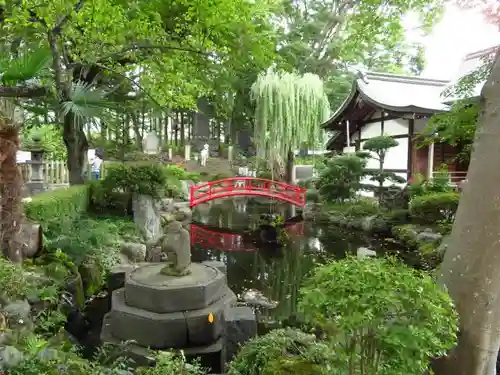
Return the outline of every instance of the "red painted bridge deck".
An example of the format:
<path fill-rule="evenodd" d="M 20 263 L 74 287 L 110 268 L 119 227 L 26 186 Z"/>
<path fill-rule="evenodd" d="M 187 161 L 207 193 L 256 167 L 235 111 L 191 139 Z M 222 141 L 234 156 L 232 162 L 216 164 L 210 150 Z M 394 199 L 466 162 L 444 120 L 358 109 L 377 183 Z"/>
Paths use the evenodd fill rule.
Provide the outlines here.
<path fill-rule="evenodd" d="M 234 196 L 259 196 L 273 198 L 302 207 L 306 204 L 306 189 L 281 182 L 266 179 L 250 177 L 236 177 L 213 181 L 203 184 L 195 185 L 191 185 L 190 190 L 190 198 L 189 200 L 191 208 L 201 203 L 207 202 L 216 199 Z"/>

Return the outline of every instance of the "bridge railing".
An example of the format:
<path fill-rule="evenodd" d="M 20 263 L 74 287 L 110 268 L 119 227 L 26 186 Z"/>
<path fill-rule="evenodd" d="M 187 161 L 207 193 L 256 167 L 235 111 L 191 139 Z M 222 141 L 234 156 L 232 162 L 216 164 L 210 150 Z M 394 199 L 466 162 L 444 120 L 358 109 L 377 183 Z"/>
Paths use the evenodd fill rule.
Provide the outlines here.
<path fill-rule="evenodd" d="M 277 181 L 260 178 L 250 177 L 233 177 L 209 182 L 204 184 L 190 186 L 190 205 L 192 207 L 200 203 L 219 198 L 238 195 L 258 195 L 272 197 L 302 206 L 305 204 L 305 197 L 306 189 L 296 186 Z"/>

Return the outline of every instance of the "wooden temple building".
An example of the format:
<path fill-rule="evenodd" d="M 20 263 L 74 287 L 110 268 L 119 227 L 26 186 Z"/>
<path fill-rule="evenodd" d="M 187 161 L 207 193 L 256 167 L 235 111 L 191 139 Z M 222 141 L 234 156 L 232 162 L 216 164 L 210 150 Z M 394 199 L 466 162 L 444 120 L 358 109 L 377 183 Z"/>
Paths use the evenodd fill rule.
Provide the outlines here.
<path fill-rule="evenodd" d="M 322 126 L 333 134 L 327 145 L 327 149 L 339 152 L 350 152 L 361 150 L 365 141 L 370 138 L 382 135 L 389 135 L 398 141 L 398 146 L 390 149 L 385 160 L 385 169 L 407 179 L 420 173 L 430 179 L 443 163 L 447 165 L 453 183 L 457 183 L 466 177 L 468 165 L 456 162 L 457 149 L 450 145 L 441 143 L 433 143 L 428 146 L 422 146 L 418 135 L 425 129 L 429 116 L 449 110 L 449 105 L 445 104 L 441 94 L 451 82 L 442 80 L 436 80 L 383 73 L 368 72 L 360 75 L 354 82 L 350 94 L 338 110 Z M 367 167 L 377 169 L 378 164 L 377 160 L 370 160 Z"/>

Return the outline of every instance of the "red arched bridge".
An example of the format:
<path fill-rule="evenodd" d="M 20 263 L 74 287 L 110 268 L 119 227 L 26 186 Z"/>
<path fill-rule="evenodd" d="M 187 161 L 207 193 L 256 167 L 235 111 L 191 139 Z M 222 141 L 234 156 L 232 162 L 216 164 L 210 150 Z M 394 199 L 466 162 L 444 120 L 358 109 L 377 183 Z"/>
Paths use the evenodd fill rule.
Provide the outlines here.
<path fill-rule="evenodd" d="M 296 186 L 276 181 L 266 179 L 249 177 L 236 177 L 213 181 L 204 184 L 190 185 L 190 206 L 191 208 L 199 204 L 220 198 L 236 196 L 259 196 L 273 198 L 302 207 L 306 204 L 306 189 Z"/>
<path fill-rule="evenodd" d="M 222 251 L 231 251 L 235 252 L 242 251 L 256 251 L 257 249 L 254 245 L 245 240 L 245 235 L 241 233 L 229 232 L 225 232 L 209 229 L 191 222 L 190 227 L 191 244 L 211 248 Z M 303 235 L 304 231 L 304 222 L 298 222 L 296 223 L 287 225 L 283 228 L 289 233 L 297 235 Z"/>

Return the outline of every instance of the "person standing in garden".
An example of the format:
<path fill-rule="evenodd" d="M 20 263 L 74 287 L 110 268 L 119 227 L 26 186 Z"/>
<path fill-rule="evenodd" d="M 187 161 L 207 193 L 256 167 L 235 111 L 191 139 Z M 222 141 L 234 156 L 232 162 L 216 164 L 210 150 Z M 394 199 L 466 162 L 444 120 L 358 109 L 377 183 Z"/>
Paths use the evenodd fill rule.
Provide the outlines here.
<path fill-rule="evenodd" d="M 91 174 L 92 180 L 100 180 L 101 171 L 102 159 L 96 154 L 91 160 Z"/>

